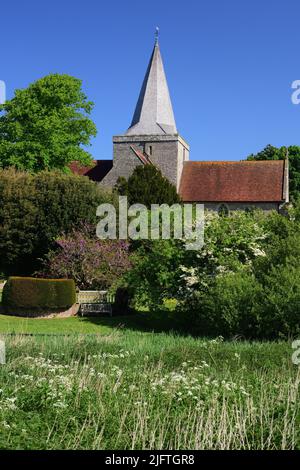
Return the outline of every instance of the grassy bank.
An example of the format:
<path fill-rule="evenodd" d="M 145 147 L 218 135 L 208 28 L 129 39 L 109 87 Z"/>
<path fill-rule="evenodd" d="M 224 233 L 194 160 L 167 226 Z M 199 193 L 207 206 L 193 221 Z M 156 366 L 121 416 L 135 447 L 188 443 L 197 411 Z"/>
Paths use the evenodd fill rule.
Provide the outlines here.
<path fill-rule="evenodd" d="M 99 336 L 5 337 L 7 352 L 7 364 L 0 367 L 0 448 L 11 449 L 221 449 L 300 449 L 300 416 L 298 395 L 299 375 L 298 369 L 291 361 L 292 346 L 287 342 L 267 343 L 227 342 L 178 337 L 166 334 L 114 329 L 106 325 L 110 332 Z"/>

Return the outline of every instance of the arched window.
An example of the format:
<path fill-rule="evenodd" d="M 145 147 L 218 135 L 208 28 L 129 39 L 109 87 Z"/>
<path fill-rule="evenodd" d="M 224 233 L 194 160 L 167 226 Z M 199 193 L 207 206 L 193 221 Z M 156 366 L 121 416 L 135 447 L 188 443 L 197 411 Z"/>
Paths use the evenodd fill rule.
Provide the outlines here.
<path fill-rule="evenodd" d="M 227 205 L 228 204 L 222 203 L 218 208 L 218 215 L 221 216 L 228 216 L 229 214 L 229 209 Z"/>

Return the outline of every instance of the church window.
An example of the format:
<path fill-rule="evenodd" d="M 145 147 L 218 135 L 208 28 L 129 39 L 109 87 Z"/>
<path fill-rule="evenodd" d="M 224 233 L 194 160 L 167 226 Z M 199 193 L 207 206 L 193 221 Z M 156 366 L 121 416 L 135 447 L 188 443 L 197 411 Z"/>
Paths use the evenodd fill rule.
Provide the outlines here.
<path fill-rule="evenodd" d="M 152 146 L 149 146 L 149 154 L 151 157 L 152 153 Z"/>

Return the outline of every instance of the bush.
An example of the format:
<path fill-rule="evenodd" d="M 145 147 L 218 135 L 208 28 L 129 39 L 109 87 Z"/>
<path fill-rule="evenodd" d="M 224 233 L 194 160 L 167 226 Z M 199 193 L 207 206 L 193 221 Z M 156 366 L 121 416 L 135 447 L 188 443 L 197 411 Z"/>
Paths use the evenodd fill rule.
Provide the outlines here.
<path fill-rule="evenodd" d="M 257 306 L 260 320 L 260 336 L 269 338 L 280 337 L 290 337 L 299 335 L 300 331 L 300 266 L 293 266 L 291 263 L 285 266 L 281 266 L 273 267 L 270 273 L 264 279 L 263 285 L 264 287 L 264 294 L 260 302 Z"/>
<path fill-rule="evenodd" d="M 108 289 L 121 278 L 122 274 L 129 269 L 130 265 L 128 254 L 128 242 L 121 240 L 102 240 L 96 238 L 93 228 L 87 225 L 78 230 L 74 230 L 68 235 L 57 238 L 57 249 L 49 252 L 44 262 L 43 268 L 36 275 L 44 277 L 71 278 L 75 280 L 77 286 L 81 289 Z"/>
<path fill-rule="evenodd" d="M 126 315 L 133 312 L 130 306 L 131 296 L 131 294 L 129 289 L 125 287 L 118 287 L 116 290 L 115 295 L 115 299 L 113 305 L 113 313 L 117 315 Z"/>
<path fill-rule="evenodd" d="M 225 337 L 241 336 L 253 338 L 257 336 L 259 327 L 259 320 L 257 317 L 257 301 L 262 297 L 262 288 L 252 275 L 247 273 L 240 272 L 236 273 L 231 273 L 218 277 L 213 285 L 205 292 L 196 292 L 187 304 L 186 302 L 177 319 L 183 328 L 190 330 L 204 336 L 217 336 L 221 335 Z"/>
<path fill-rule="evenodd" d="M 91 223 L 96 224 L 96 209 L 99 204 L 113 201 L 113 196 L 98 185 L 84 177 L 56 172 L 41 172 L 36 175 L 11 170 L 0 170 L 0 270 L 9 275 L 30 275 L 39 268 L 39 259 L 44 257 L 55 245 L 55 240 L 62 232 L 67 233 L 82 223 Z"/>
<path fill-rule="evenodd" d="M 76 292 L 74 279 L 43 279 L 20 277 L 10 277 L 4 287 L 2 302 L 4 306 L 9 307 L 23 308 L 42 309 L 52 308 L 56 309 L 61 308 L 66 308 L 72 306 L 76 301 Z"/>
<path fill-rule="evenodd" d="M 180 267 L 186 253 L 182 240 L 144 240 L 139 243 L 135 243 L 135 249 L 131 257 L 132 267 L 126 276 L 126 280 L 130 289 L 133 294 L 133 301 L 136 308 L 146 307 L 152 310 L 158 309 L 163 306 L 165 299 L 169 298 L 178 294 L 181 272 Z"/>

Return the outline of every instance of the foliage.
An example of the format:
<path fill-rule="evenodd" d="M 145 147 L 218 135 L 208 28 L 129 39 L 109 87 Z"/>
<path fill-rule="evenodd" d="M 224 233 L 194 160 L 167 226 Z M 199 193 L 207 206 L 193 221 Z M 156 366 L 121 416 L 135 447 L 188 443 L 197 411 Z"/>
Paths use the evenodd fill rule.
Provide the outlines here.
<path fill-rule="evenodd" d="M 265 241 L 268 235 L 268 230 L 264 224 L 265 217 L 261 211 L 246 213 L 238 210 L 229 217 L 220 216 L 210 212 L 205 213 L 205 223 L 204 246 L 199 250 L 193 250 L 191 251 L 183 250 L 182 263 L 179 267 L 180 275 L 176 296 L 178 300 L 183 300 L 183 302 L 189 305 L 190 300 L 195 294 L 207 292 L 214 284 L 218 278 L 227 274 L 239 272 L 252 273 L 253 263 L 258 257 L 265 257 L 264 249 Z"/>
<path fill-rule="evenodd" d="M 288 152 L 289 164 L 289 188 L 291 199 L 295 200 L 299 198 L 300 194 L 300 146 L 295 146 L 283 147 L 277 148 L 271 145 L 267 145 L 262 151 L 256 154 L 252 154 L 247 157 L 247 160 L 285 160 Z"/>
<path fill-rule="evenodd" d="M 15 96 L 0 107 L 4 114 L 0 115 L 0 168 L 12 166 L 18 169 L 34 172 L 53 169 L 66 170 L 69 163 L 75 160 L 87 165 L 91 163 L 91 158 L 89 153 L 80 146 L 89 146 L 91 136 L 96 136 L 96 127 L 89 117 L 94 103 L 88 101 L 81 88 L 82 84 L 81 80 L 67 75 L 51 74 L 34 82 L 27 89 L 16 90 Z"/>
<path fill-rule="evenodd" d="M 246 272 L 241 271 L 234 273 L 229 273 L 217 277 L 214 282 L 206 292 L 196 291 L 190 296 L 188 304 L 184 305 L 183 312 L 178 316 L 184 329 L 191 323 L 197 334 L 202 335 L 231 337 L 238 336 L 254 338 L 259 336 L 258 323 L 259 321 L 256 315 L 256 304 L 262 296 L 262 287 L 256 280 L 254 276 Z"/>
<path fill-rule="evenodd" d="M 40 172 L 37 176 L 24 172 L 18 172 L 12 169 L 0 170 L 0 269 L 6 274 L 32 274 L 39 266 L 38 258 L 42 258 L 55 245 L 55 238 L 63 232 L 67 233 L 84 222 L 96 223 L 96 207 L 103 202 L 113 202 L 112 195 L 93 182 L 84 177 L 63 174 L 58 172 Z"/>
<path fill-rule="evenodd" d="M 10 277 L 6 283 L 3 290 L 3 305 L 11 309 L 15 307 L 20 308 L 44 309 L 47 308 L 63 308 L 72 306 L 76 301 L 76 295 L 75 284 L 72 279 L 43 279 L 20 277 Z"/>
<path fill-rule="evenodd" d="M 116 290 L 115 295 L 113 306 L 113 314 L 116 315 L 128 315 L 129 313 L 133 313 L 131 307 L 130 302 L 131 304 L 131 298 L 132 294 L 129 289 L 123 286 L 122 287 L 118 287 Z"/>
<path fill-rule="evenodd" d="M 268 274 L 264 277 L 261 285 L 264 291 L 260 303 L 255 298 L 256 308 L 261 325 L 259 336 L 264 338 L 295 337 L 299 335 L 300 331 L 300 278 L 299 255 L 299 249 L 296 257 L 298 257 L 297 264 L 295 259 L 293 263 L 277 266 L 273 266 Z"/>
<path fill-rule="evenodd" d="M 156 309 L 161 307 L 165 298 L 172 298 L 172 291 L 177 292 L 178 286 L 180 279 L 180 267 L 185 253 L 183 242 L 178 240 L 153 240 L 140 243 L 131 256 L 132 266 L 126 278 L 129 286 L 134 293 L 134 297 L 137 305 L 147 307 L 151 309 Z"/>
<path fill-rule="evenodd" d="M 39 274 L 48 277 L 62 277 L 71 278 L 75 280 L 77 286 L 81 289 L 105 289 L 109 288 L 120 280 L 121 276 L 129 269 L 130 265 L 128 255 L 128 243 L 124 241 L 114 240 L 101 240 L 97 239 L 92 227 L 86 226 L 80 229 L 74 230 L 67 235 L 59 237 L 57 241 L 58 248 L 51 251 L 47 256 L 42 270 Z"/>
<path fill-rule="evenodd" d="M 148 165 L 140 166 L 142 165 L 136 167 L 126 183 L 125 178 L 119 178 L 117 183 L 116 188 L 120 195 L 127 195 L 129 204 L 131 205 L 136 203 L 143 204 L 148 208 L 150 208 L 152 204 L 166 204 L 171 205 L 180 202 L 180 198 L 177 193 L 176 188 L 173 184 L 171 184 L 167 178 L 163 176 L 160 170 L 153 165 Z"/>

